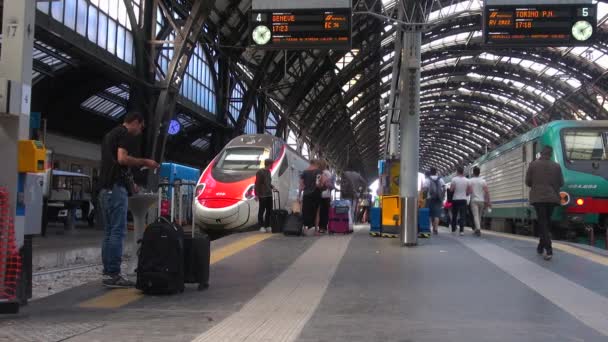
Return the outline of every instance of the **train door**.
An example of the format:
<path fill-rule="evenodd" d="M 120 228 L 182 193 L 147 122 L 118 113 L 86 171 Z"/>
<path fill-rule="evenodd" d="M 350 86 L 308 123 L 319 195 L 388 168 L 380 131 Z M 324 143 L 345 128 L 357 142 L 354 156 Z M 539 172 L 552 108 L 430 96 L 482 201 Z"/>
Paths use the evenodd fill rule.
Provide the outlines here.
<path fill-rule="evenodd" d="M 527 142 L 521 147 L 523 148 L 522 153 L 523 161 L 521 173 L 521 182 L 523 197 L 526 200 L 528 200 L 529 194 L 525 181 L 526 173 L 530 163 L 535 160 L 534 153 L 534 148 L 535 142 Z M 524 205 L 526 204 L 521 204 Z"/>
<path fill-rule="evenodd" d="M 291 165 L 289 158 L 289 154 L 286 152 L 285 156 L 284 156 L 282 161 L 278 167 L 279 168 L 277 173 L 278 177 L 278 186 L 280 198 L 280 202 L 282 209 L 287 208 L 287 204 L 290 190 L 292 186 L 291 181 L 291 175 L 288 171 Z"/>

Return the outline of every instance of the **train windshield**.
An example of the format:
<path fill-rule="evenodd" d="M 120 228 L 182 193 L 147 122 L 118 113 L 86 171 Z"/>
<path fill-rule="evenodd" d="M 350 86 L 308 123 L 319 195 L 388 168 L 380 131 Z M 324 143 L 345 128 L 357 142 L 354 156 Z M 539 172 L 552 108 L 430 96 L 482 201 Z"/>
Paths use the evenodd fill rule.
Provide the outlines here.
<path fill-rule="evenodd" d="M 604 161 L 608 160 L 608 129 L 602 130 L 579 130 L 567 131 L 563 134 L 566 156 L 567 159 L 571 161 Z"/>
<path fill-rule="evenodd" d="M 263 161 L 269 157 L 269 151 L 262 148 L 231 148 L 225 150 L 215 167 L 216 169 L 229 170 L 257 170 L 263 166 Z"/>

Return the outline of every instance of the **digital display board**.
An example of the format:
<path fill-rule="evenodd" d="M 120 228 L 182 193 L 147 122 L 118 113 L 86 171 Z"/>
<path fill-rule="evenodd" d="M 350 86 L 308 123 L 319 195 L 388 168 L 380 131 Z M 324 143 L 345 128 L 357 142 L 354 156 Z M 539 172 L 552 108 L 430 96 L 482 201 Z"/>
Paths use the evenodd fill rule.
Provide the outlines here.
<path fill-rule="evenodd" d="M 271 49 L 322 49 L 351 50 L 352 12 L 351 8 L 330 10 L 322 9 L 306 9 L 273 11 L 269 10 L 253 10 L 251 14 L 250 31 L 251 45 L 258 48 Z"/>
<path fill-rule="evenodd" d="M 517 47 L 537 47 L 586 46 L 592 44 L 597 30 L 597 5 L 576 3 L 578 4 L 542 5 L 527 4 L 523 5 L 486 5 L 484 12 L 484 21 L 483 26 L 485 44 L 492 46 Z"/>

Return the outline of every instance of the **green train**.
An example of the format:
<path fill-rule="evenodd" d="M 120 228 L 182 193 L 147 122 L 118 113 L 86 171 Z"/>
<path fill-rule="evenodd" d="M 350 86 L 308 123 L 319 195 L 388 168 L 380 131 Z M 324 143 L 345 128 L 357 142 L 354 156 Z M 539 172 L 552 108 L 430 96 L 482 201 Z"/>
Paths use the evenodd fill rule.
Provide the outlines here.
<path fill-rule="evenodd" d="M 555 121 L 533 129 L 475 161 L 470 167 L 479 166 L 490 190 L 493 211 L 486 213 L 484 223 L 486 227 L 494 230 L 522 234 L 531 234 L 533 229 L 532 221 L 536 219 L 536 213 L 529 203 L 529 189 L 525 184 L 525 177 L 528 165 L 538 157 L 543 146 L 550 146 L 555 150 L 552 159 L 561 165 L 565 183 L 561 190 L 562 206 L 555 209 L 553 216 L 553 234 L 558 238 L 573 239 L 591 229 L 605 231 L 608 225 L 608 120 L 586 121 Z"/>

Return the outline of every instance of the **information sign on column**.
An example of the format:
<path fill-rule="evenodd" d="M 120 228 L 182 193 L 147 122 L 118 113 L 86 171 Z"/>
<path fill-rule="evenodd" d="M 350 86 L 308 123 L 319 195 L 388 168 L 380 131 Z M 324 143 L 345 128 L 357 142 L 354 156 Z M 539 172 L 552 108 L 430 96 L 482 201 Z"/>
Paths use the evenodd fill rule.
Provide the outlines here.
<path fill-rule="evenodd" d="M 597 29 L 597 5 L 576 3 L 571 4 L 535 5 L 530 0 L 530 4 L 522 5 L 486 5 L 484 12 L 484 41 L 486 45 L 509 47 L 551 47 L 574 46 L 592 46 Z"/>
<path fill-rule="evenodd" d="M 257 48 L 272 49 L 322 49 L 351 50 L 352 10 L 343 8 L 330 10 L 324 9 L 304 9 L 275 11 L 271 10 L 252 10 L 251 15 L 251 45 Z"/>

